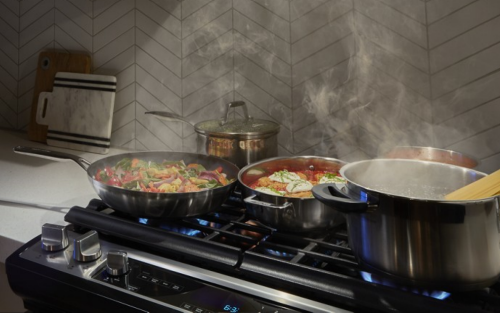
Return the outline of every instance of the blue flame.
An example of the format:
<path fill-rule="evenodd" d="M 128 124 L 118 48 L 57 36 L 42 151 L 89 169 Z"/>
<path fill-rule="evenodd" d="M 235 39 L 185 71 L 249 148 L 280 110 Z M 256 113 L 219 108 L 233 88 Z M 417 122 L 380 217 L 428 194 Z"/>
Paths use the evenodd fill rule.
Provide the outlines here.
<path fill-rule="evenodd" d="M 430 297 L 440 300 L 443 300 L 449 297 L 451 294 L 447 292 L 443 291 L 432 291 L 430 292 L 426 290 L 412 289 L 410 290 L 406 287 L 401 287 L 399 288 L 405 291 L 410 291 L 413 293 Z M 361 271 L 360 273 L 363 279 L 366 281 L 375 283 L 379 283 L 372 278 L 372 274 L 370 273 L 365 272 Z M 384 285 L 398 288 L 397 286 L 389 283 L 384 283 L 381 284 Z"/>
<path fill-rule="evenodd" d="M 366 192 L 361 191 L 360 194 L 360 200 L 364 202 L 367 202 L 368 197 Z"/>

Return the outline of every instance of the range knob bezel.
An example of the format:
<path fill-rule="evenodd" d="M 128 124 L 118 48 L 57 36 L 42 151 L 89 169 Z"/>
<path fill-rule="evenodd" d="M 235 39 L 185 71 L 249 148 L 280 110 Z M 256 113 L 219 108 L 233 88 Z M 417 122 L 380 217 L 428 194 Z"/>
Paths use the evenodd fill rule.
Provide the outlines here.
<path fill-rule="evenodd" d="M 92 230 L 74 239 L 74 243 L 73 260 L 80 262 L 87 262 L 94 261 L 100 258 L 102 254 L 98 233 L 94 230 Z"/>
<path fill-rule="evenodd" d="M 69 245 L 69 240 L 68 233 L 66 225 L 61 225 L 46 223 L 42 225 L 41 240 L 41 249 L 48 252 L 53 252 L 60 251 L 66 249 Z"/>
<path fill-rule="evenodd" d="M 124 275 L 128 273 L 130 269 L 129 268 L 128 256 L 126 251 L 118 250 L 110 250 L 107 255 L 106 264 L 106 271 L 108 275 L 113 276 L 120 276 Z"/>

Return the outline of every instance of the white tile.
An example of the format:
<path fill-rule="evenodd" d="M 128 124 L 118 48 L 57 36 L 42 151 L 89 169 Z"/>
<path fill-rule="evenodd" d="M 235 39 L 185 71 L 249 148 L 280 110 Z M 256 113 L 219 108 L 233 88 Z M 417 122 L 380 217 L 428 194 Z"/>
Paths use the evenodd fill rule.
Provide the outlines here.
<path fill-rule="evenodd" d="M 326 71 L 324 71 L 317 75 L 298 85 L 293 88 L 293 108 L 295 109 L 306 104 L 309 99 L 315 98 L 315 101 L 321 100 L 321 96 L 319 99 L 315 94 L 319 91 L 332 91 L 334 97 L 335 93 L 334 90 L 340 86 L 346 84 L 350 84 L 352 80 L 356 78 L 355 59 L 348 59 L 334 66 Z"/>
<path fill-rule="evenodd" d="M 318 74 L 328 70 L 348 59 L 355 54 L 355 43 L 352 35 L 349 35 L 320 51 L 314 55 L 303 60 L 293 65 L 293 86 L 296 86 Z"/>
<path fill-rule="evenodd" d="M 427 48 L 427 30 L 424 24 L 411 19 L 390 7 L 375 0 L 354 0 L 356 10 L 370 19 L 386 27 L 392 31 L 399 34 L 407 39 L 423 48 Z"/>
<path fill-rule="evenodd" d="M 209 96 L 211 101 L 206 101 L 202 103 L 196 111 L 190 111 L 192 112 L 184 117 L 186 117 L 195 124 L 203 121 L 212 120 L 217 120 L 223 118 L 225 113 L 226 108 L 228 103 L 235 100 L 233 97 L 233 92 L 230 91 L 217 97 L 211 93 Z M 190 141 L 195 141 L 196 138 L 194 127 L 188 124 L 183 123 L 183 133 L 185 138 L 184 143 L 185 144 Z"/>
<path fill-rule="evenodd" d="M 303 96 L 298 99 L 293 99 L 301 104 L 293 109 L 293 130 L 296 131 L 314 123 L 326 116 L 331 115 L 343 108 L 348 108 L 348 110 L 353 110 L 357 105 L 356 85 L 354 80 L 337 88 L 330 88 L 324 85 L 309 85 Z"/>
<path fill-rule="evenodd" d="M 7 128 L 16 129 L 17 127 L 17 115 L 15 110 L 10 107 L 11 106 L 7 104 L 0 100 L 0 121 L 5 121 L 0 124 L 0 125 Z M 17 106 L 17 103 L 13 103 L 12 106 Z"/>
<path fill-rule="evenodd" d="M 182 137 L 169 127 L 175 127 L 179 128 L 180 127 L 173 125 L 177 123 L 166 124 L 148 115 L 144 114 L 148 109 L 139 103 L 136 107 L 136 122 L 143 127 L 144 135 L 139 134 L 136 138 L 150 150 L 164 150 L 161 145 L 164 144 L 167 150 L 178 151 L 182 148 Z M 156 143 L 152 145 L 151 143 Z"/>
<path fill-rule="evenodd" d="M 182 19 L 186 18 L 210 3 L 213 0 L 190 0 L 188 1 L 183 1 L 182 4 Z"/>
<path fill-rule="evenodd" d="M 341 0 L 339 1 L 329 1 L 308 12 L 292 22 L 291 25 L 291 39 L 293 43 L 324 27 L 333 22 L 336 22 L 330 25 L 330 27 L 337 24 L 336 20 L 353 9 L 352 0 Z"/>
<path fill-rule="evenodd" d="M 120 0 L 101 0 L 97 1 L 93 0 L 92 2 L 93 8 L 92 16 L 95 18 L 102 14 L 107 10 L 118 2 L 122 1 Z"/>
<path fill-rule="evenodd" d="M 281 39 L 287 42 L 290 42 L 290 29 L 289 24 L 287 21 L 265 9 L 261 6 L 252 1 L 242 0 L 233 0 L 234 9 L 251 20 L 274 34 Z"/>
<path fill-rule="evenodd" d="M 79 27 L 70 20 L 69 20 L 63 15 L 58 11 L 56 11 L 55 16 L 56 16 L 55 29 L 55 40 L 61 45 L 68 51 L 85 51 L 91 53 L 92 51 L 92 38 L 91 34 Z"/>
<path fill-rule="evenodd" d="M 382 0 L 380 1 L 400 12 L 423 24 L 426 24 L 426 17 L 425 2 L 421 1 L 411 1 L 389 0 Z"/>
<path fill-rule="evenodd" d="M 257 64 L 262 68 L 288 85 L 291 85 L 291 65 L 278 58 L 264 49 L 260 46 L 239 33 L 235 33 L 235 40 L 234 49 L 238 52 L 250 59 L 253 62 Z"/>
<path fill-rule="evenodd" d="M 431 0 L 426 3 L 426 7 L 428 23 L 430 24 L 446 16 L 477 0 Z"/>
<path fill-rule="evenodd" d="M 70 3 L 77 8 L 83 13 L 90 17 L 94 16 L 93 15 L 92 9 L 94 0 L 58 0 L 56 1 L 62 2 L 66 1 Z"/>
<path fill-rule="evenodd" d="M 353 31 L 352 25 L 353 21 L 353 14 L 347 13 L 334 21 L 310 33 L 306 36 L 294 42 L 291 47 L 292 61 L 294 64 L 316 53 L 352 33 Z"/>
<path fill-rule="evenodd" d="M 279 80 L 244 56 L 238 53 L 235 56 L 235 71 L 274 97 L 283 104 L 291 108 L 291 87 Z"/>
<path fill-rule="evenodd" d="M 290 5 L 288 0 L 253 0 L 254 2 L 259 4 L 260 5 L 273 12 L 273 13 L 286 20 L 290 20 Z"/>
<path fill-rule="evenodd" d="M 431 80 L 433 96 L 436 98 L 453 91 L 472 82 L 477 79 L 500 68 L 500 59 L 498 56 L 500 53 L 500 43 L 499 43 L 456 64 L 432 76 Z"/>
<path fill-rule="evenodd" d="M 113 2 L 110 7 L 105 7 L 102 11 L 98 8 L 94 7 L 94 14 L 93 27 L 94 35 L 99 33 L 103 30 L 111 25 L 131 11 L 134 10 L 135 0 L 119 0 L 121 1 Z M 94 4 L 98 3 L 103 0 L 95 1 L 94 0 Z"/>
<path fill-rule="evenodd" d="M 236 72 L 235 77 L 235 90 L 237 94 L 237 100 L 241 100 L 246 102 L 249 109 L 249 114 L 257 118 L 268 120 L 272 120 L 280 124 L 284 127 L 291 129 L 292 120 L 290 107 L 286 106 L 254 84 Z"/>
<path fill-rule="evenodd" d="M 126 103 L 126 105 L 122 105 L 118 106 L 121 108 L 115 108 L 113 115 L 112 128 L 112 132 L 114 132 L 127 125 L 131 123 L 135 120 L 135 108 L 136 104 L 135 101 L 131 101 L 133 102 Z"/>
<path fill-rule="evenodd" d="M 232 71 L 233 67 L 233 60 L 232 53 L 228 52 L 207 65 L 188 76 L 184 78 L 182 83 L 183 89 L 183 96 L 185 97 L 210 84 L 216 81 L 221 77 Z M 226 85 L 222 88 L 225 89 Z"/>
<path fill-rule="evenodd" d="M 180 58 L 182 55 L 182 47 L 181 40 L 166 29 L 159 26 L 153 21 L 141 13 L 136 11 L 136 21 L 135 26 L 140 30 L 145 33 L 153 40 L 159 44 L 167 49 L 177 57 Z"/>
<path fill-rule="evenodd" d="M 217 58 L 229 52 L 233 49 L 234 45 L 233 34 L 229 31 L 224 34 L 209 43 L 198 49 L 182 60 L 182 74 L 184 78 L 190 75 L 211 63 Z"/>
<path fill-rule="evenodd" d="M 0 33 L 4 34 L 6 32 L 4 27 L 7 27 L 11 29 L 16 33 L 19 31 L 19 3 L 14 1 L 6 1 L 4 2 L 0 2 L 0 19 L 2 23 L 3 28 L 0 28 Z"/>
<path fill-rule="evenodd" d="M 149 55 L 139 48 L 136 48 L 136 62 L 138 66 L 139 66 L 150 75 L 152 76 L 163 85 L 169 89 L 173 92 L 179 97 L 182 95 L 182 82 L 181 78 L 176 75 L 171 71 Z"/>
<path fill-rule="evenodd" d="M 496 163 L 494 161 L 499 161 L 500 143 L 498 139 L 500 134 L 500 126 L 497 126 L 484 132 L 479 133 L 466 139 L 446 147 L 448 149 L 467 154 L 479 160 L 479 164 L 476 170 L 477 170 L 489 173 L 500 169 L 500 162 Z"/>
<path fill-rule="evenodd" d="M 188 16 L 183 19 L 182 24 L 182 34 L 184 38 L 190 35 L 194 32 L 208 24 L 222 15 L 232 8 L 232 4 L 231 1 L 223 0 L 214 0 L 209 3 L 205 6 L 201 7 L 201 9 Z"/>
<path fill-rule="evenodd" d="M 285 41 L 256 23 L 236 11 L 234 13 L 234 29 L 256 44 L 260 46 L 267 51 L 275 55 L 286 63 L 290 63 L 290 46 L 289 42 Z"/>
<path fill-rule="evenodd" d="M 163 85 L 152 76 L 148 73 L 144 71 L 141 67 L 137 66 L 136 73 L 136 82 L 146 91 L 156 98 L 160 102 L 164 104 L 169 107 L 171 111 L 178 114 L 182 114 L 182 106 L 181 99 L 170 90 Z"/>
<path fill-rule="evenodd" d="M 54 0 L 43 0 L 41 1 L 21 1 L 21 9 L 22 13 L 20 17 L 19 23 L 20 27 L 20 31 L 23 31 L 29 27 L 38 20 L 46 16 L 51 13 L 52 21 L 53 23 L 53 18 Z M 24 10 L 24 6 L 25 2 L 29 2 L 30 7 L 28 10 Z M 30 29 L 34 29 L 33 27 Z"/>
<path fill-rule="evenodd" d="M 433 100 L 434 116 L 434 121 L 438 123 L 457 115 L 475 108 L 481 104 L 488 102 L 500 96 L 500 88 L 498 88 L 498 83 L 500 80 L 500 72 L 496 72 L 471 83 L 463 87 L 441 97 Z"/>
<path fill-rule="evenodd" d="M 138 47 L 158 62 L 167 68 L 177 76 L 181 77 L 182 74 L 181 69 L 182 69 L 181 65 L 180 58 L 161 45 L 150 37 L 150 36 L 139 29 L 136 29 L 136 33 L 135 42 Z"/>
<path fill-rule="evenodd" d="M 199 49 L 203 49 L 204 47 L 232 29 L 232 19 L 233 15 L 231 10 L 226 12 L 217 18 L 191 34 L 182 40 L 182 52 L 184 57 L 188 56 Z"/>
<path fill-rule="evenodd" d="M 209 104 L 234 90 L 233 73 L 234 72 L 230 71 L 222 76 L 190 94 L 183 99 L 183 112 L 184 116 L 189 116 Z"/>
<path fill-rule="evenodd" d="M 49 47 L 53 47 L 54 41 L 54 28 L 55 27 L 51 26 L 38 35 L 37 37 L 30 41 L 19 49 L 19 62 L 21 63 L 25 61 L 32 56 L 36 55 L 43 49 Z"/>
<path fill-rule="evenodd" d="M 362 60 L 367 62 L 369 65 L 377 68 L 406 86 L 406 88 L 413 90 L 426 98 L 431 99 L 430 88 L 430 75 L 413 66 L 397 57 L 388 51 L 385 50 L 368 40 L 359 40 L 360 44 L 364 47 L 360 50 L 363 51 L 362 56 Z"/>
<path fill-rule="evenodd" d="M 456 12 L 430 25 L 428 29 L 430 47 L 433 48 L 461 34 L 474 27 L 475 27 L 500 14 L 500 1 L 494 0 L 481 0 L 473 3 Z"/>
<path fill-rule="evenodd" d="M 119 69 L 123 68 L 124 59 L 129 59 L 125 65 L 127 68 L 130 62 L 134 62 L 133 47 L 135 40 L 135 33 L 133 27 L 123 34 L 108 42 L 102 48 L 97 51 L 94 51 L 93 58 L 93 63 L 95 68 L 99 68 L 106 65 L 106 68 L 112 68 Z M 111 64 L 105 65 L 108 63 L 112 63 L 115 59 L 121 59 L 120 63 L 115 63 L 115 65 L 111 67 Z M 132 49 L 132 54 L 130 54 L 130 49 Z M 129 53 L 125 52 L 129 51 Z"/>
<path fill-rule="evenodd" d="M 409 63 L 423 71 L 428 72 L 428 54 L 427 50 L 394 31 L 389 29 L 361 14 L 356 14 L 355 17 L 356 28 L 360 35 L 368 39 Z M 363 53 L 362 49 L 359 53 Z"/>
<path fill-rule="evenodd" d="M 430 51 L 431 72 L 434 73 L 474 54 L 496 43 L 500 42 L 500 16 L 496 18 L 468 31 L 453 39 L 435 48 Z"/>
<path fill-rule="evenodd" d="M 89 34 L 92 34 L 92 24 L 91 11 L 87 12 L 82 11 L 80 7 L 78 7 L 78 3 L 82 4 L 91 3 L 91 2 L 86 0 L 74 2 L 75 1 L 60 0 L 56 0 L 55 5 L 56 13 L 62 14 L 64 16 L 58 20 L 68 20 L 75 24 Z M 83 9 L 88 9 L 87 7 Z"/>
<path fill-rule="evenodd" d="M 166 10 L 162 6 L 158 6 L 158 4 L 151 1 L 146 0 L 142 0 L 137 3 L 136 7 L 137 11 L 137 23 L 147 24 L 148 28 L 153 32 L 159 32 L 157 33 L 162 34 L 166 32 L 155 31 L 154 28 L 157 28 L 165 30 L 173 36 L 180 40 L 181 36 L 181 23 L 180 19 L 172 15 Z M 170 37 L 162 38 L 161 42 L 175 39 Z M 163 3 L 167 3 L 178 2 L 175 0 L 171 0 L 166 2 L 164 0 Z M 156 38 L 157 37 L 150 34 L 152 37 Z M 140 21 L 139 18 L 140 16 L 142 16 Z M 150 20 L 147 23 L 146 19 Z"/>
<path fill-rule="evenodd" d="M 292 21 L 313 10 L 324 3 L 330 1 L 328 0 L 290 0 L 290 5 L 291 19 Z"/>
<path fill-rule="evenodd" d="M 497 99 L 475 108 L 474 109 L 456 116 L 444 122 L 439 124 L 439 130 L 440 138 L 445 146 L 447 146 L 468 138 L 499 125 L 499 121 L 498 116 L 500 116 L 500 99 Z"/>
<path fill-rule="evenodd" d="M 155 3 L 160 7 L 174 16 L 178 19 L 180 20 L 182 17 L 182 10 L 181 8 L 184 3 L 182 3 L 182 0 L 151 0 Z M 192 1 L 187 1 L 189 2 L 184 2 L 187 3 Z"/>
<path fill-rule="evenodd" d="M 136 129 L 134 120 L 130 122 L 113 131 L 112 132 L 111 141 L 111 145 L 114 146 L 120 146 L 124 147 L 135 148 L 135 146 L 130 144 L 135 138 L 135 131 Z M 113 125 L 115 125 L 115 114 L 113 117 Z"/>
<path fill-rule="evenodd" d="M 110 75 L 114 75 L 116 76 L 117 84 L 117 92 L 119 92 L 135 82 L 135 65 L 130 62 L 127 60 L 122 63 L 121 62 L 122 66 L 127 63 L 127 67 L 126 67 L 115 73 L 110 73 Z M 132 51 L 132 48 L 127 51 L 130 52 Z"/>
<path fill-rule="evenodd" d="M 122 16 L 118 18 L 114 21 L 108 25 L 98 33 L 93 36 L 93 51 L 96 52 L 98 51 L 114 40 L 121 35 L 125 33 L 130 31 L 134 26 L 135 22 L 135 16 L 134 11 L 130 11 Z"/>
<path fill-rule="evenodd" d="M 132 83 L 121 90 L 116 92 L 115 99 L 114 110 L 117 111 L 119 110 L 128 104 L 132 103 L 135 99 L 135 88 L 136 88 L 134 83 Z"/>
<path fill-rule="evenodd" d="M 5 104 L 5 106 L 10 108 L 10 109 L 15 111 L 17 108 L 17 97 L 16 90 L 11 90 L 4 85 L 6 84 L 0 84 L 0 99 L 2 103 L 3 104 Z M 3 105 L 0 105 L 0 107 L 3 107 Z"/>
<path fill-rule="evenodd" d="M 24 23 L 25 25 L 22 27 L 19 38 L 19 46 L 22 47 L 28 44 L 32 41 L 36 41 L 47 29 L 52 29 L 54 22 L 54 11 L 55 10 L 51 9 L 43 14 L 38 15 L 28 22 Z M 21 22 L 25 21 L 25 17 L 21 17 Z"/>
<path fill-rule="evenodd" d="M 0 45 L 3 45 L 0 49 L 0 66 L 11 79 L 17 80 L 18 76 L 18 72 L 17 55 L 18 51 L 16 48 L 6 44 L 2 37 L 0 35 Z M 11 58 L 11 55 L 15 53 L 14 58 Z"/>

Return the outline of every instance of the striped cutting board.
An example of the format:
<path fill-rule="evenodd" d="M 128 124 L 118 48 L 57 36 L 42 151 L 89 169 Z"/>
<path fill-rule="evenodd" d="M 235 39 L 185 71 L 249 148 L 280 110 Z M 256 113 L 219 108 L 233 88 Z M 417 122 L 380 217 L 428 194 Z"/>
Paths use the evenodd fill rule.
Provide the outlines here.
<path fill-rule="evenodd" d="M 54 79 L 53 91 L 40 93 L 37 110 L 36 120 L 38 124 L 47 125 L 47 145 L 102 154 L 108 153 L 111 142 L 111 134 L 113 113 L 116 89 L 116 77 L 112 76 L 88 74 L 58 72 Z"/>

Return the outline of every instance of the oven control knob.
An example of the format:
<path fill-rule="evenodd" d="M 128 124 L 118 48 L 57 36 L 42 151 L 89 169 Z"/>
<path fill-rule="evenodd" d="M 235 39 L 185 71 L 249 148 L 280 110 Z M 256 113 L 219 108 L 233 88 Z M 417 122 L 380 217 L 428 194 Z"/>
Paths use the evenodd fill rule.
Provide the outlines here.
<path fill-rule="evenodd" d="M 99 239 L 97 231 L 92 230 L 74 239 L 74 244 L 73 259 L 80 262 L 87 262 L 97 260 L 101 255 L 101 251 Z"/>
<path fill-rule="evenodd" d="M 128 257 L 125 251 L 112 250 L 107 253 L 106 267 L 106 271 L 109 275 L 114 276 L 118 276 L 126 274 L 129 270 Z"/>
<path fill-rule="evenodd" d="M 69 241 L 66 226 L 51 224 L 47 223 L 42 226 L 41 243 L 41 249 L 47 251 L 52 252 L 59 251 L 65 249 L 69 245 Z"/>

